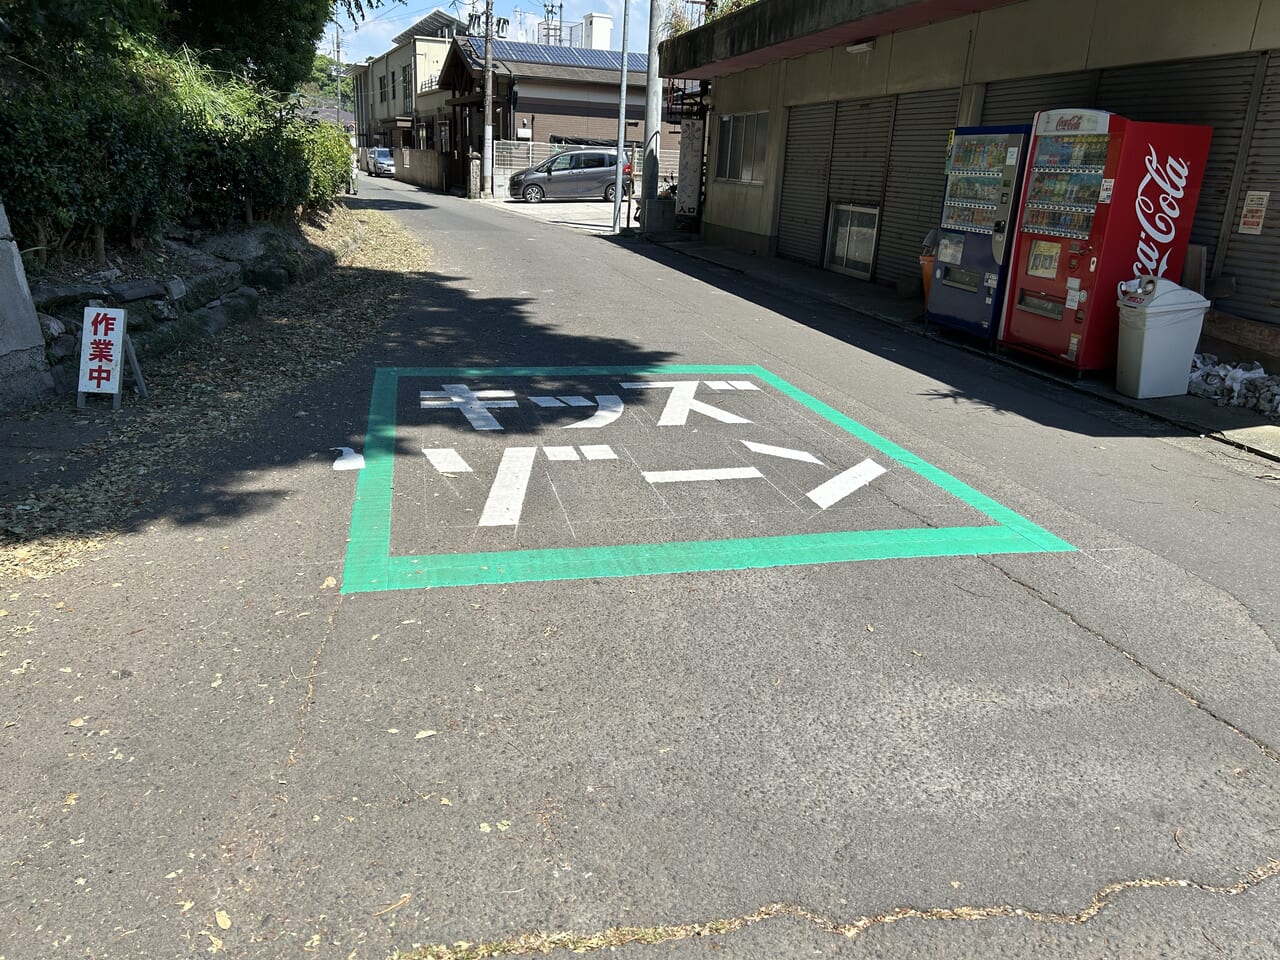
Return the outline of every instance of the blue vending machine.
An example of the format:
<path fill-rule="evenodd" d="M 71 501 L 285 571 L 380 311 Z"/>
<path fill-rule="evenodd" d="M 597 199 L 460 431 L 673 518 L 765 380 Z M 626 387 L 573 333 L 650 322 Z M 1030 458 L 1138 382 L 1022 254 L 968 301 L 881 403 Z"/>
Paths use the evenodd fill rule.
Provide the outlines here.
<path fill-rule="evenodd" d="M 951 133 L 946 162 L 946 189 L 927 305 L 928 319 L 990 341 L 998 335 L 1009 263 L 1015 235 L 1030 126 L 994 126 L 955 129 Z"/>

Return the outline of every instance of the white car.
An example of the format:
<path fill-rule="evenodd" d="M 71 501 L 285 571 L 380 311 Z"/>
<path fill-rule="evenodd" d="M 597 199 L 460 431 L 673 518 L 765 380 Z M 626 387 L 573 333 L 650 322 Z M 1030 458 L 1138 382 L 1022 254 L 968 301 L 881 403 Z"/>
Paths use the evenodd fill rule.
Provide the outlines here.
<path fill-rule="evenodd" d="M 395 165 L 394 156 L 389 148 L 383 147 L 369 148 L 366 158 L 366 167 L 369 174 L 376 177 L 382 175 L 395 176 Z"/>

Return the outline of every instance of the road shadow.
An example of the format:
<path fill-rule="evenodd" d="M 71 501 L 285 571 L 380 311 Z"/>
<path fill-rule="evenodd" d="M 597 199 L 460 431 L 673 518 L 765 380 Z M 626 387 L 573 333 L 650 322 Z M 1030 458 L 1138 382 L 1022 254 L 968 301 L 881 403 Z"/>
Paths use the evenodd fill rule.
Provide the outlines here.
<path fill-rule="evenodd" d="M 925 322 L 922 302 L 898 303 L 888 288 L 775 258 L 741 258 L 746 270 L 716 263 L 639 238 L 605 236 L 600 239 L 752 303 L 843 343 L 939 381 L 943 385 L 919 394 L 940 403 L 965 404 L 996 414 L 1014 414 L 1053 428 L 1089 436 L 1184 436 L 1205 431 L 1196 423 L 1205 418 L 1224 424 L 1223 429 L 1278 424 L 1273 418 L 1241 408 L 1207 408 L 1211 401 L 1192 396 L 1133 402 L 1120 397 L 1101 376 L 1074 379 L 1060 369 L 1021 355 L 998 353 L 995 346 Z M 859 310 L 859 304 L 882 305 L 896 318 L 893 323 Z"/>
<path fill-rule="evenodd" d="M 400 291 L 393 300 L 358 307 L 386 318 L 381 325 L 370 325 L 367 340 L 343 355 L 314 357 L 319 375 L 287 392 L 246 424 L 229 415 L 229 429 L 214 435 L 194 429 L 201 420 L 220 415 L 216 409 L 193 410 L 189 423 L 161 428 L 148 421 L 148 409 L 174 403 L 172 394 L 156 388 L 148 399 L 129 398 L 121 412 L 112 414 L 100 405 L 77 413 L 73 397 L 0 420 L 0 464 L 5 474 L 5 506 L 0 509 L 0 545 L 44 537 L 42 511 L 58 510 L 59 533 L 73 538 L 136 531 L 163 519 L 184 525 L 217 523 L 267 511 L 292 494 L 286 486 L 260 483 L 261 474 L 303 464 L 328 470 L 338 447 L 363 448 L 375 374 L 379 368 L 608 367 L 642 368 L 670 362 L 673 354 L 612 337 L 573 334 L 533 319 L 532 297 L 481 297 L 464 289 L 467 278 L 432 271 L 402 272 L 342 265 L 265 301 L 262 317 L 232 329 L 270 339 L 277 323 L 341 323 L 341 309 L 327 315 L 322 306 L 357 300 L 360 291 L 395 286 Z M 214 341 L 204 341 L 176 359 L 160 358 L 153 363 L 177 363 L 177 378 L 202 378 L 229 398 L 242 394 L 235 370 L 251 360 L 252 348 L 231 356 Z M 112 498 L 127 507 L 128 519 L 105 522 L 96 510 L 74 508 L 93 499 L 83 488 L 110 453 L 121 455 L 108 483 Z M 539 390 L 555 396 L 597 394 L 600 379 L 566 374 L 540 379 Z M 582 410 L 567 408 L 543 414 L 543 425 L 582 419 Z M 514 418 L 503 425 L 513 438 L 540 429 L 531 419 Z M 511 378 L 479 381 L 469 377 L 479 390 L 507 387 Z M 659 396 L 627 398 L 632 408 L 662 402 Z M 421 455 L 397 437 L 396 454 Z M 224 369 L 215 376 L 206 365 L 212 352 Z M 412 389 L 441 389 L 441 383 L 411 383 Z M 158 459 L 141 453 L 157 449 L 166 455 Z M 455 429 L 471 432 L 461 416 Z M 126 445 L 139 452 L 131 463 Z"/>
<path fill-rule="evenodd" d="M 420 210 L 433 209 L 434 205 L 423 202 L 411 202 L 381 198 L 367 195 L 356 194 L 343 196 L 343 204 L 353 210 L 371 210 L 385 212 L 401 210 Z"/>

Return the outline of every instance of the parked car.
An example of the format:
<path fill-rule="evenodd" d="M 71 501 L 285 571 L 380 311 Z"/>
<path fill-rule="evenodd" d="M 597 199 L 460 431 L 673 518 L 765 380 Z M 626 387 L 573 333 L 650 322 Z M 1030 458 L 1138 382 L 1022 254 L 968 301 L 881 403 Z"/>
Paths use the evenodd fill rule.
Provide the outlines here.
<path fill-rule="evenodd" d="M 616 148 L 590 148 L 557 154 L 534 166 L 514 173 L 509 180 L 509 195 L 534 204 L 546 198 L 567 199 L 602 198 L 607 201 L 613 201 L 615 196 L 618 153 Z M 632 191 L 631 164 L 623 157 L 623 186 L 624 196 Z"/>
<path fill-rule="evenodd" d="M 387 175 L 394 176 L 395 172 L 395 165 L 394 156 L 389 148 L 383 147 L 369 148 L 366 158 L 367 170 L 371 176 Z"/>

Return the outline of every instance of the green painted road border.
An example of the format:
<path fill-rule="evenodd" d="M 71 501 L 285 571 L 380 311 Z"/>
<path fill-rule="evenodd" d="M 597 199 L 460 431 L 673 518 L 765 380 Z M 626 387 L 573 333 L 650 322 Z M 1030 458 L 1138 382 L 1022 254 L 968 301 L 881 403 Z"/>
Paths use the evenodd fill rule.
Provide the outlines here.
<path fill-rule="evenodd" d="M 364 449 L 365 466 L 357 482 L 341 593 L 346 594 L 420 588 L 648 575 L 902 558 L 1072 551 L 1076 548 L 1006 507 L 757 365 L 663 365 L 650 367 L 576 366 L 455 368 L 451 367 L 380 368 L 375 371 Z M 776 389 L 994 521 L 991 526 L 875 530 L 666 543 L 403 556 L 390 556 L 391 518 L 398 382 L 401 377 L 460 379 L 495 377 L 671 376 L 754 377 Z"/>

